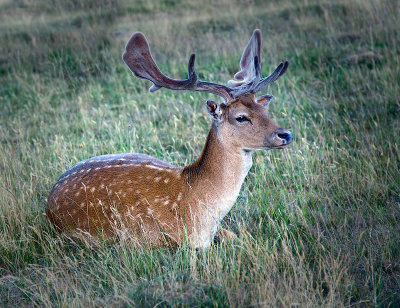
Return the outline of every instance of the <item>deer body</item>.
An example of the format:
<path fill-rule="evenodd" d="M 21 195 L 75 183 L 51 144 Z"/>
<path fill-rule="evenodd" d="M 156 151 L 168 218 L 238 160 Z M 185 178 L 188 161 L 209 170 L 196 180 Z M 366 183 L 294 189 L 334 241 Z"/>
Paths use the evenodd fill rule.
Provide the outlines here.
<path fill-rule="evenodd" d="M 221 220 L 229 212 L 237 198 L 242 184 L 252 164 L 251 153 L 239 149 L 225 148 L 218 136 L 217 128 L 214 124 L 209 133 L 203 153 L 196 162 L 184 168 L 175 167 L 153 157 L 141 154 L 119 154 L 98 156 L 77 164 L 59 178 L 49 197 L 48 217 L 60 229 L 68 229 L 73 232 L 87 232 L 92 236 L 112 237 L 117 236 L 139 236 L 154 245 L 173 244 L 181 244 L 187 234 L 189 244 L 196 247 L 205 247 L 210 244 Z"/>
<path fill-rule="evenodd" d="M 124 57 L 125 61 L 137 77 L 149 79 L 154 83 L 152 91 L 165 87 L 173 89 L 188 89 L 211 92 L 226 98 L 226 103 L 218 104 L 212 101 L 207 101 L 207 108 L 213 120 L 203 151 L 197 161 L 183 168 L 176 167 L 148 155 L 128 153 L 98 156 L 79 163 L 74 166 L 60 177 L 49 195 L 47 213 L 49 219 L 58 230 L 74 236 L 110 239 L 126 238 L 141 244 L 178 246 L 186 240 L 191 247 L 206 247 L 210 245 L 221 221 L 231 209 L 236 200 L 243 182 L 252 165 L 252 153 L 259 149 L 282 148 L 289 144 L 292 140 L 291 134 L 269 119 L 264 103 L 270 101 L 271 95 L 255 99 L 254 91 L 262 83 L 276 79 L 286 71 L 287 64 L 281 64 L 273 74 L 260 81 L 259 52 L 256 47 L 260 42 L 260 33 L 256 30 L 243 54 L 241 64 L 241 76 L 247 83 L 235 81 L 236 88 L 231 88 L 206 82 L 198 81 L 194 69 L 194 55 L 189 62 L 189 81 L 181 81 L 168 78 L 160 72 L 151 57 L 147 42 L 142 34 L 135 34 L 128 43 Z M 255 66 L 252 72 L 247 68 Z"/>

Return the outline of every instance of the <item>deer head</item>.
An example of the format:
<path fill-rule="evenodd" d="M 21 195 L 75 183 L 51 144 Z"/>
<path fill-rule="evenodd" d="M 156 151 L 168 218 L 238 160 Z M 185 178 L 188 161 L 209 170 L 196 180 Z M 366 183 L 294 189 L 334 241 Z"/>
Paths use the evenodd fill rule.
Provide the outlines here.
<path fill-rule="evenodd" d="M 268 113 L 266 107 L 274 96 L 268 94 L 256 97 L 255 94 L 265 88 L 284 74 L 289 66 L 288 61 L 280 63 L 271 75 L 261 79 L 261 60 L 260 56 L 261 46 L 261 31 L 256 29 L 244 50 L 240 62 L 240 71 L 233 75 L 235 79 L 228 82 L 229 87 L 215 83 L 199 80 L 194 68 L 195 58 L 194 53 L 190 56 L 188 64 L 188 78 L 184 80 L 178 80 L 168 77 L 161 72 L 153 59 L 146 39 L 142 33 L 135 33 L 128 42 L 123 57 L 124 61 L 136 77 L 149 80 L 154 84 L 149 88 L 150 93 L 156 91 L 163 87 L 174 90 L 187 90 L 208 92 L 221 96 L 225 101 L 219 104 L 213 101 L 207 101 L 207 108 L 214 121 L 215 126 L 219 128 L 220 133 L 230 139 L 232 144 L 249 151 L 259 149 L 282 148 L 293 142 L 292 133 L 280 127 L 268 117 Z"/>

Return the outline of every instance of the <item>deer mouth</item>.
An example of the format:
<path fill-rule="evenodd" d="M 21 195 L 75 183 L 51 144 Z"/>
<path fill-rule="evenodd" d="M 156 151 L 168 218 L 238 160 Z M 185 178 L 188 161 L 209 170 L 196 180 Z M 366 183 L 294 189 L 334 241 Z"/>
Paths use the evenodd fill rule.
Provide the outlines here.
<path fill-rule="evenodd" d="M 283 149 L 285 148 L 293 142 L 293 140 L 292 140 L 287 143 L 273 147 L 275 149 Z"/>
<path fill-rule="evenodd" d="M 281 139 L 281 144 L 275 146 L 272 148 L 279 149 L 283 149 L 290 145 L 292 142 L 293 144 L 293 139 L 292 137 L 289 139 Z"/>
<path fill-rule="evenodd" d="M 274 146 L 272 147 L 276 148 L 281 149 L 286 147 L 293 142 L 293 136 L 291 132 L 283 129 L 280 129 L 273 138 L 272 142 L 271 142 Z"/>
<path fill-rule="evenodd" d="M 290 145 L 293 141 L 294 140 L 291 140 L 286 143 L 278 144 L 280 145 L 275 145 L 267 144 L 260 147 L 254 148 L 245 148 L 244 151 L 247 152 L 251 152 L 261 150 L 265 151 L 268 150 L 279 149 L 283 149 Z"/>
<path fill-rule="evenodd" d="M 291 132 L 284 130 L 278 132 L 273 134 L 268 138 L 264 141 L 264 149 L 281 149 L 285 148 L 293 142 L 293 137 Z"/>

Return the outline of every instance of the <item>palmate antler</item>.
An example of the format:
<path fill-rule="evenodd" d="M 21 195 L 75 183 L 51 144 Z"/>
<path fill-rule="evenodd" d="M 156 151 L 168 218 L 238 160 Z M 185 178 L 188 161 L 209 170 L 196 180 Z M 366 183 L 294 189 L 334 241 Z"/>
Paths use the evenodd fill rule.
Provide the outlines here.
<path fill-rule="evenodd" d="M 194 53 L 190 56 L 188 66 L 188 79 L 184 80 L 178 80 L 170 78 L 165 75 L 160 71 L 152 57 L 149 46 L 145 37 L 142 33 L 135 33 L 128 42 L 123 57 L 124 61 L 136 77 L 149 80 L 153 82 L 153 86 L 148 91 L 153 92 L 163 87 L 174 90 L 188 90 L 208 92 L 218 95 L 224 98 L 228 103 L 243 95 L 256 93 L 269 84 L 275 81 L 286 72 L 288 66 L 288 62 L 281 63 L 272 74 L 265 78 L 261 79 L 261 63 L 260 59 L 261 39 L 261 31 L 257 29 L 253 33 L 253 35 L 243 52 L 240 64 L 241 69 L 234 77 L 241 80 L 231 80 L 227 83 L 233 87 L 229 87 L 215 83 L 199 80 L 194 68 L 195 57 Z"/>
<path fill-rule="evenodd" d="M 260 61 L 261 43 L 261 30 L 255 29 L 250 40 L 244 50 L 241 58 L 240 65 L 241 70 L 234 75 L 234 78 L 239 80 L 229 80 L 228 85 L 236 88 L 243 85 L 248 84 L 253 84 L 259 81 L 261 77 L 261 65 Z"/>
<path fill-rule="evenodd" d="M 188 64 L 188 79 L 184 80 L 178 80 L 167 77 L 160 71 L 153 59 L 150 52 L 149 46 L 146 39 L 142 33 L 135 33 L 128 42 L 125 52 L 123 55 L 123 59 L 136 77 L 147 79 L 153 82 L 153 86 L 149 90 L 150 92 L 154 92 L 162 87 L 174 90 L 188 90 L 208 92 L 221 96 L 227 101 L 233 100 L 233 96 L 231 95 L 232 89 L 228 87 L 218 84 L 199 80 L 194 68 L 195 56 L 194 54 L 191 55 Z"/>
<path fill-rule="evenodd" d="M 233 76 L 236 79 L 242 79 L 240 80 L 232 80 L 228 81 L 228 85 L 233 87 L 233 94 L 235 98 L 248 93 L 254 94 L 262 89 L 262 88 L 275 81 L 285 73 L 289 65 L 288 61 L 279 64 L 273 73 L 261 80 L 261 60 L 260 55 L 262 38 L 261 40 L 261 30 L 256 29 L 244 50 L 241 58 L 240 65 L 241 70 Z"/>

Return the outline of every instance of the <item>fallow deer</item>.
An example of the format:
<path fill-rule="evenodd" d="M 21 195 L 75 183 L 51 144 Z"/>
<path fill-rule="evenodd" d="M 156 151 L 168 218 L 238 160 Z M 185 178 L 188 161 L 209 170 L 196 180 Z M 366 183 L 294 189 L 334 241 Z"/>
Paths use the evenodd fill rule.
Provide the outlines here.
<path fill-rule="evenodd" d="M 147 40 L 142 33 L 135 33 L 128 42 L 122 58 L 135 77 L 150 80 L 153 84 L 148 91 L 153 92 L 161 88 L 210 92 L 224 98 L 223 102 L 206 101 L 206 107 L 212 118 L 212 124 L 202 154 L 195 162 L 185 167 L 176 167 L 148 155 L 128 153 L 98 156 L 78 163 L 60 177 L 49 195 L 47 213 L 48 218 L 57 229 L 69 235 L 117 240 L 122 237 L 131 239 L 135 242 L 155 246 L 171 245 L 176 246 L 186 242 L 192 247 L 208 247 L 217 233 L 221 221 L 230 210 L 237 199 L 241 186 L 252 165 L 252 153 L 256 150 L 283 148 L 292 142 L 292 134 L 279 126 L 269 118 L 266 106 L 272 99 L 271 95 L 255 97 L 256 93 L 283 75 L 289 66 L 287 61 L 281 63 L 269 77 L 261 78 L 261 30 L 255 30 L 242 55 L 240 63 L 240 71 L 234 75 L 235 80 L 230 80 L 227 86 L 199 80 L 194 68 L 195 55 L 191 54 L 188 65 L 188 80 L 173 80 L 161 72 L 152 58 Z M 234 236 L 232 232 L 220 229 L 217 235 L 230 238 Z"/>

